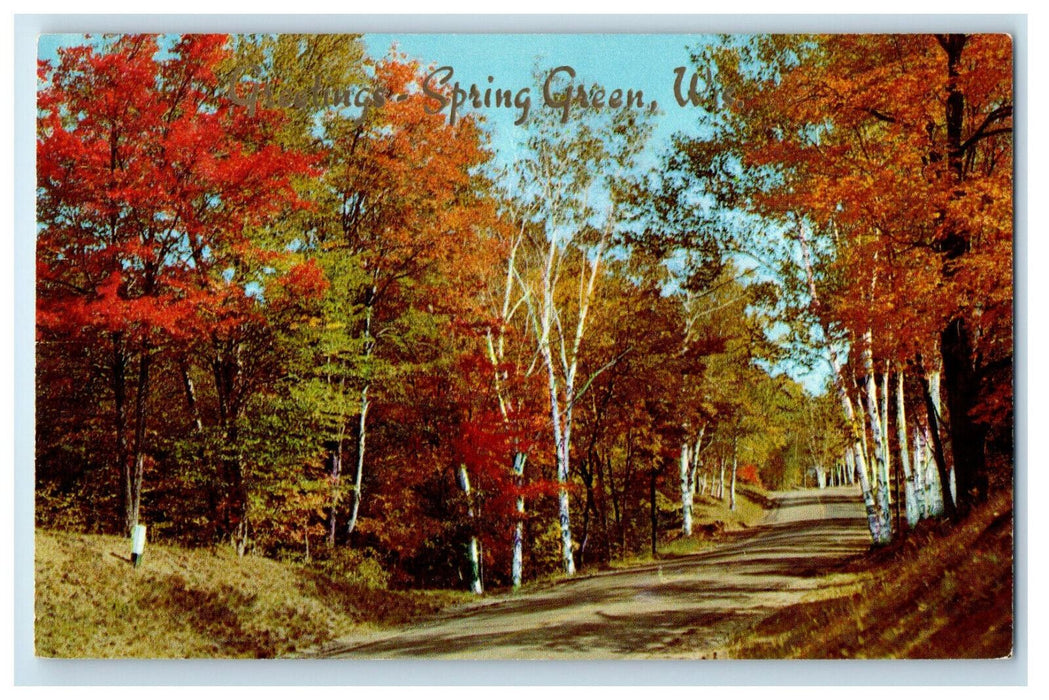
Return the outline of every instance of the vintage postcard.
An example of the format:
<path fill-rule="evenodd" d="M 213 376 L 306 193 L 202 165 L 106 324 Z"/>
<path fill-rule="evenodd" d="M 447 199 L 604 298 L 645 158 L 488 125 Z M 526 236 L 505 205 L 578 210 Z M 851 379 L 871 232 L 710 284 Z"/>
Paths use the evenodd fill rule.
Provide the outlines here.
<path fill-rule="evenodd" d="M 35 655 L 62 658 L 641 659 L 1007 658 L 1014 652 L 1014 285 L 1014 44 L 1008 34 L 42 34 L 37 42 L 35 280 Z"/>

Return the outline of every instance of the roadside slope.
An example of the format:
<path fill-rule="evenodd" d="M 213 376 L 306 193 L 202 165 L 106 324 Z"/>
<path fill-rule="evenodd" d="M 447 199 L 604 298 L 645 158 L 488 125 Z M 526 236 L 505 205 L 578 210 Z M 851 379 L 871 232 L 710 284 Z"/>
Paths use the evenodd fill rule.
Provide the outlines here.
<path fill-rule="evenodd" d="M 978 508 L 960 524 L 926 522 L 897 545 L 851 562 L 842 572 L 844 587 L 816 592 L 809 601 L 780 610 L 734 641 L 727 651 L 733 657 L 754 658 L 1001 658 L 1011 654 L 1013 627 L 1013 511 L 1009 494 L 1003 494 Z"/>
<path fill-rule="evenodd" d="M 455 592 L 391 591 L 360 581 L 339 580 L 301 565 L 249 556 L 238 559 L 230 548 L 194 549 L 150 544 L 142 567 L 134 570 L 127 559 L 128 543 L 124 538 L 38 530 L 36 536 L 35 646 L 37 655 L 55 657 L 119 658 L 274 657 L 337 638 L 356 629 L 400 623 L 430 614 L 466 596 Z"/>

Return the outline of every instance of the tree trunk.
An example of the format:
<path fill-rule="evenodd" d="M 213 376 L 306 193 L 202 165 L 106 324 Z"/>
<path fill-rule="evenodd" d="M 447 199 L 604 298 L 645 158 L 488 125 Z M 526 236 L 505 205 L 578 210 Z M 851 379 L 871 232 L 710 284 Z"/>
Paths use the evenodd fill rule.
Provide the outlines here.
<path fill-rule="evenodd" d="M 943 360 L 943 374 L 950 420 L 948 424 L 953 460 L 953 472 L 956 482 L 956 504 L 962 511 L 966 510 L 975 502 L 986 495 L 987 479 L 984 450 L 987 431 L 986 427 L 973 421 L 970 414 L 979 399 L 979 381 L 974 367 L 972 343 L 964 319 L 954 319 L 942 334 L 941 349 Z"/>
<path fill-rule="evenodd" d="M 558 487 L 558 519 L 560 531 L 562 563 L 562 571 L 568 575 L 574 575 L 576 570 L 573 551 L 570 518 L 570 509 L 568 489 L 569 477 L 569 461 L 570 455 L 568 439 L 561 422 L 558 400 L 556 396 L 556 388 L 551 378 L 551 398 L 552 416 L 554 423 L 555 452 Z"/>
<path fill-rule="evenodd" d="M 247 485 L 245 481 L 244 466 L 239 446 L 239 430 L 234 418 L 230 424 L 226 434 L 227 440 L 234 448 L 234 454 L 225 460 L 226 464 L 227 481 L 230 485 L 230 502 L 229 519 L 231 526 L 231 540 L 238 557 L 243 557 L 247 551 L 249 542 L 248 505 L 248 498 Z"/>
<path fill-rule="evenodd" d="M 736 489 L 737 472 L 738 464 L 738 459 L 735 440 L 734 438 L 732 469 L 731 474 L 729 507 L 731 512 L 736 510 L 736 497 L 735 493 Z"/>
<path fill-rule="evenodd" d="M 949 486 L 950 482 L 946 460 L 939 429 L 939 409 L 933 395 L 933 389 L 938 380 L 931 374 L 922 376 L 923 396 L 926 408 L 928 426 L 936 465 L 939 484 L 939 499 L 947 516 L 953 518 L 956 514 L 956 507 Z"/>
<path fill-rule="evenodd" d="M 926 475 L 928 467 L 924 458 L 925 454 L 924 444 L 921 439 L 920 427 L 916 425 L 911 432 L 913 439 L 913 467 L 914 483 L 919 520 L 929 517 L 928 490 Z"/>
<path fill-rule="evenodd" d="M 859 478 L 868 519 L 868 525 L 873 541 L 879 544 L 889 541 L 882 527 L 868 479 L 866 461 L 866 432 L 857 421 L 847 387 L 847 379 L 837 353 L 828 324 L 820 313 L 821 303 L 816 286 L 810 251 L 806 235 L 806 229 L 803 224 L 799 230 L 799 241 L 814 314 L 819 322 L 827 341 L 826 348 L 839 398 L 843 408 L 853 447 L 855 462 L 855 474 Z"/>
<path fill-rule="evenodd" d="M 590 536 L 591 514 L 594 510 L 593 471 L 589 463 L 585 459 L 580 465 L 580 474 L 584 484 L 586 495 L 583 516 L 582 533 L 577 554 L 579 568 L 582 569 L 586 567 Z"/>
<path fill-rule="evenodd" d="M 687 439 L 682 442 L 680 461 L 680 479 L 683 521 L 682 530 L 684 536 L 692 536 L 692 520 L 693 490 L 692 475 L 689 454 L 690 449 L 688 440 Z"/>
<path fill-rule="evenodd" d="M 880 398 L 881 402 L 880 411 L 880 415 L 882 419 L 881 431 L 884 438 L 883 446 L 884 458 L 886 473 L 887 478 L 891 478 L 893 471 L 891 456 L 889 423 L 890 425 L 889 404 L 889 379 L 890 373 L 887 368 L 882 374 L 882 381 L 880 391 Z M 890 506 L 893 502 L 894 498 L 890 490 L 887 502 Z"/>
<path fill-rule="evenodd" d="M 922 471 L 924 478 L 924 501 L 926 511 L 924 517 L 938 517 L 944 514 L 944 506 L 938 473 L 938 469 L 933 451 L 932 442 L 928 426 L 921 426 L 915 433 L 916 453 L 922 465 Z"/>
<path fill-rule="evenodd" d="M 524 453 L 517 452 L 514 457 L 513 470 L 516 485 L 519 490 L 516 500 L 516 521 L 514 527 L 512 557 L 512 584 L 515 589 L 519 588 L 522 582 L 523 558 L 523 525 L 525 509 L 524 496 L 519 492 L 523 485 L 523 473 L 526 457 Z"/>
<path fill-rule="evenodd" d="M 723 502 L 724 502 L 725 469 L 725 462 L 724 458 L 720 458 L 720 473 L 718 485 L 718 491 L 717 498 Z"/>
<path fill-rule="evenodd" d="M 889 539 L 884 535 L 870 482 L 866 471 L 863 467 L 862 446 L 857 442 L 853 446 L 855 469 L 855 477 L 859 480 L 868 521 L 868 526 L 872 536 L 872 541 L 876 544 L 885 544 Z"/>
<path fill-rule="evenodd" d="M 899 445 L 900 461 L 905 480 L 905 498 L 906 517 L 909 528 L 915 527 L 920 517 L 921 508 L 919 503 L 914 474 L 911 468 L 908 449 L 904 391 L 904 376 L 902 372 L 897 372 L 896 396 L 897 412 L 897 436 Z"/>
<path fill-rule="evenodd" d="M 362 489 L 363 471 L 365 456 L 367 416 L 370 405 L 368 393 L 371 384 L 365 384 L 361 391 L 360 412 L 358 427 L 358 433 L 355 477 L 350 518 L 347 527 L 347 535 L 353 534 L 357 522 L 362 495 Z"/>
<path fill-rule="evenodd" d="M 471 535 L 467 547 L 467 551 L 471 575 L 470 587 L 472 593 L 479 595 L 483 593 L 479 547 L 476 532 L 476 519 L 468 473 L 465 465 L 460 465 L 459 472 L 459 484 L 467 501 L 468 513 L 471 523 Z"/>
<path fill-rule="evenodd" d="M 888 465 L 885 459 L 886 452 L 884 444 L 887 439 L 882 430 L 882 423 L 878 404 L 877 385 L 874 373 L 871 332 L 869 330 L 864 336 L 863 358 L 866 375 L 865 384 L 866 384 L 865 399 L 870 428 L 874 444 L 874 452 L 876 467 L 876 505 L 882 531 L 882 542 L 891 540 L 891 513 L 889 509 L 889 484 Z"/>
<path fill-rule="evenodd" d="M 548 386 L 551 421 L 555 450 L 556 473 L 558 482 L 558 519 L 561 543 L 562 571 L 568 575 L 574 575 L 575 570 L 570 519 L 570 509 L 568 489 L 569 479 L 571 405 L 566 406 L 566 415 L 562 416 L 558 385 L 549 346 L 545 346 L 543 353 L 548 375 Z"/>
<path fill-rule="evenodd" d="M 347 535 L 351 535 L 355 530 L 362 498 L 363 469 L 365 461 L 367 426 L 367 416 L 370 405 L 368 394 L 371 384 L 372 377 L 370 368 L 366 368 L 366 379 L 361 390 L 360 409 L 358 425 L 355 478 L 350 519 L 347 526 Z M 376 340 L 372 330 L 372 325 L 377 289 L 374 284 L 368 289 L 365 301 L 364 336 L 365 342 L 363 350 L 364 362 L 368 364 L 374 352 Z"/>
<path fill-rule="evenodd" d="M 180 372 L 187 401 L 187 405 L 191 418 L 194 432 L 199 435 L 203 433 L 203 423 L 200 414 L 196 394 L 195 386 L 190 375 L 189 368 L 185 359 L 181 359 L 179 363 Z"/>
<path fill-rule="evenodd" d="M 127 528 L 129 532 L 138 524 L 140 511 L 142 484 L 144 475 L 145 443 L 148 391 L 149 393 L 149 371 L 151 359 L 148 349 L 144 349 L 140 357 L 139 370 L 135 403 L 135 425 L 133 451 L 134 469 L 126 485 L 127 495 Z"/>
<path fill-rule="evenodd" d="M 625 490 L 628 477 L 625 478 L 622 491 L 616 487 L 615 480 L 612 471 L 611 455 L 606 457 L 607 462 L 606 466 L 608 471 L 609 477 L 610 496 L 613 512 L 613 518 L 616 526 L 619 555 L 623 556 L 625 552 L 625 530 L 623 512 L 622 495 Z M 630 456 L 628 450 L 627 455 L 627 461 L 629 462 Z"/>
<path fill-rule="evenodd" d="M 971 334 L 965 318 L 955 316 L 941 333 L 940 345 L 949 416 L 947 429 L 950 437 L 956 500 L 946 498 L 947 487 L 952 482 L 941 474 L 948 516 L 959 510 L 965 513 L 976 500 L 986 497 L 987 485 L 984 450 L 986 438 L 986 428 L 972 420 L 971 413 L 978 400 L 980 384 Z M 960 33 L 937 37 L 946 55 L 948 85 L 945 113 L 946 150 L 949 170 L 957 185 L 953 198 L 962 189 L 964 178 L 964 136 L 965 100 L 959 82 L 963 51 L 968 38 Z M 952 227 L 946 231 L 940 246 L 945 258 L 946 277 L 953 277 L 955 267 L 949 263 L 970 252 L 971 244 L 967 233 Z"/>

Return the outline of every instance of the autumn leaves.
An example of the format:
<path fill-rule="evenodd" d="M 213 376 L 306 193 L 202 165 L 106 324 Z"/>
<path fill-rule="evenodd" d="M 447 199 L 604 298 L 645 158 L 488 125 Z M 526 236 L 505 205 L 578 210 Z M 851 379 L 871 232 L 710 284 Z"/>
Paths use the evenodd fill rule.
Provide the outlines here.
<path fill-rule="evenodd" d="M 746 42 L 727 40 L 705 54 L 717 67 L 719 86 L 735 97 L 714 138 L 689 144 L 689 174 L 708 185 L 726 208 L 751 214 L 770 228 L 756 227 L 738 247 L 775 262 L 789 302 L 806 320 L 807 347 L 829 359 L 848 422 L 859 471 L 869 472 L 874 494 L 864 489 L 882 525 L 871 524 L 875 541 L 886 541 L 890 527 L 888 377 L 896 375 L 910 396 L 899 411 L 920 414 L 926 446 L 943 440 L 944 447 L 922 452 L 923 463 L 935 459 L 946 506 L 952 508 L 948 480 L 957 479 L 957 500 L 963 508 L 986 495 L 990 478 L 1007 487 L 1011 466 L 1011 366 L 1012 235 L 1011 46 L 1007 36 L 857 35 L 759 38 Z M 891 451 L 905 455 L 908 441 L 904 430 Z M 942 371 L 944 397 L 931 396 Z M 866 420 L 850 406 L 856 401 L 865 406 Z"/>
<path fill-rule="evenodd" d="M 955 474 L 960 504 L 978 497 L 991 477 L 1007 473 L 1011 418 L 1011 96 L 1007 42 L 999 37 L 758 37 L 711 43 L 706 136 L 679 138 L 659 169 L 640 169 L 652 115 L 629 109 L 562 120 L 554 109 L 534 113 L 513 166 L 497 172 L 482 128 L 472 116 L 449 123 L 420 88 L 427 70 L 401 58 L 367 61 L 356 36 L 123 36 L 68 50 L 40 72 L 38 136 L 38 475 L 41 523 L 62 522 L 59 511 L 71 502 L 84 528 L 122 531 L 147 518 L 157 536 L 188 542 L 230 541 L 243 551 L 322 558 L 344 545 L 371 552 L 403 582 L 458 586 L 476 571 L 489 582 L 517 584 L 531 572 L 571 571 L 635 551 L 678 521 L 659 501 L 689 502 L 720 472 L 750 462 L 771 485 L 790 486 L 846 461 L 868 465 L 871 514 L 885 524 L 890 458 L 921 433 L 923 476 L 934 461 Z M 832 357 L 837 398 L 810 396 L 778 370 Z M 264 99 L 264 83 L 294 95 L 346 95 L 369 90 L 397 96 L 357 112 L 297 99 Z M 901 431 L 888 430 L 888 386 L 900 389 Z M 228 82 L 257 66 L 262 74 L 241 79 L 233 96 Z M 666 477 L 680 465 L 682 494 Z M 932 395 L 942 372 L 943 401 Z"/>

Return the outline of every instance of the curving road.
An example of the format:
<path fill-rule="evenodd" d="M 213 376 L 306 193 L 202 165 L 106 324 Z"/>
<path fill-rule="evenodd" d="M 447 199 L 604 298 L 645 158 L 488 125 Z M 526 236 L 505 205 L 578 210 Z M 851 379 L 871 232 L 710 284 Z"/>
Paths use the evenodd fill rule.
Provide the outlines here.
<path fill-rule="evenodd" d="M 776 506 L 761 525 L 713 549 L 633 569 L 595 574 L 523 594 L 502 596 L 453 610 L 416 626 L 344 639 L 316 653 L 318 657 L 373 658 L 414 657 L 496 659 L 708 658 L 726 655 L 722 647 L 729 639 L 780 607 L 799 601 L 807 592 L 827 583 L 818 578 L 846 558 L 865 550 L 870 542 L 858 486 L 772 493 Z"/>

